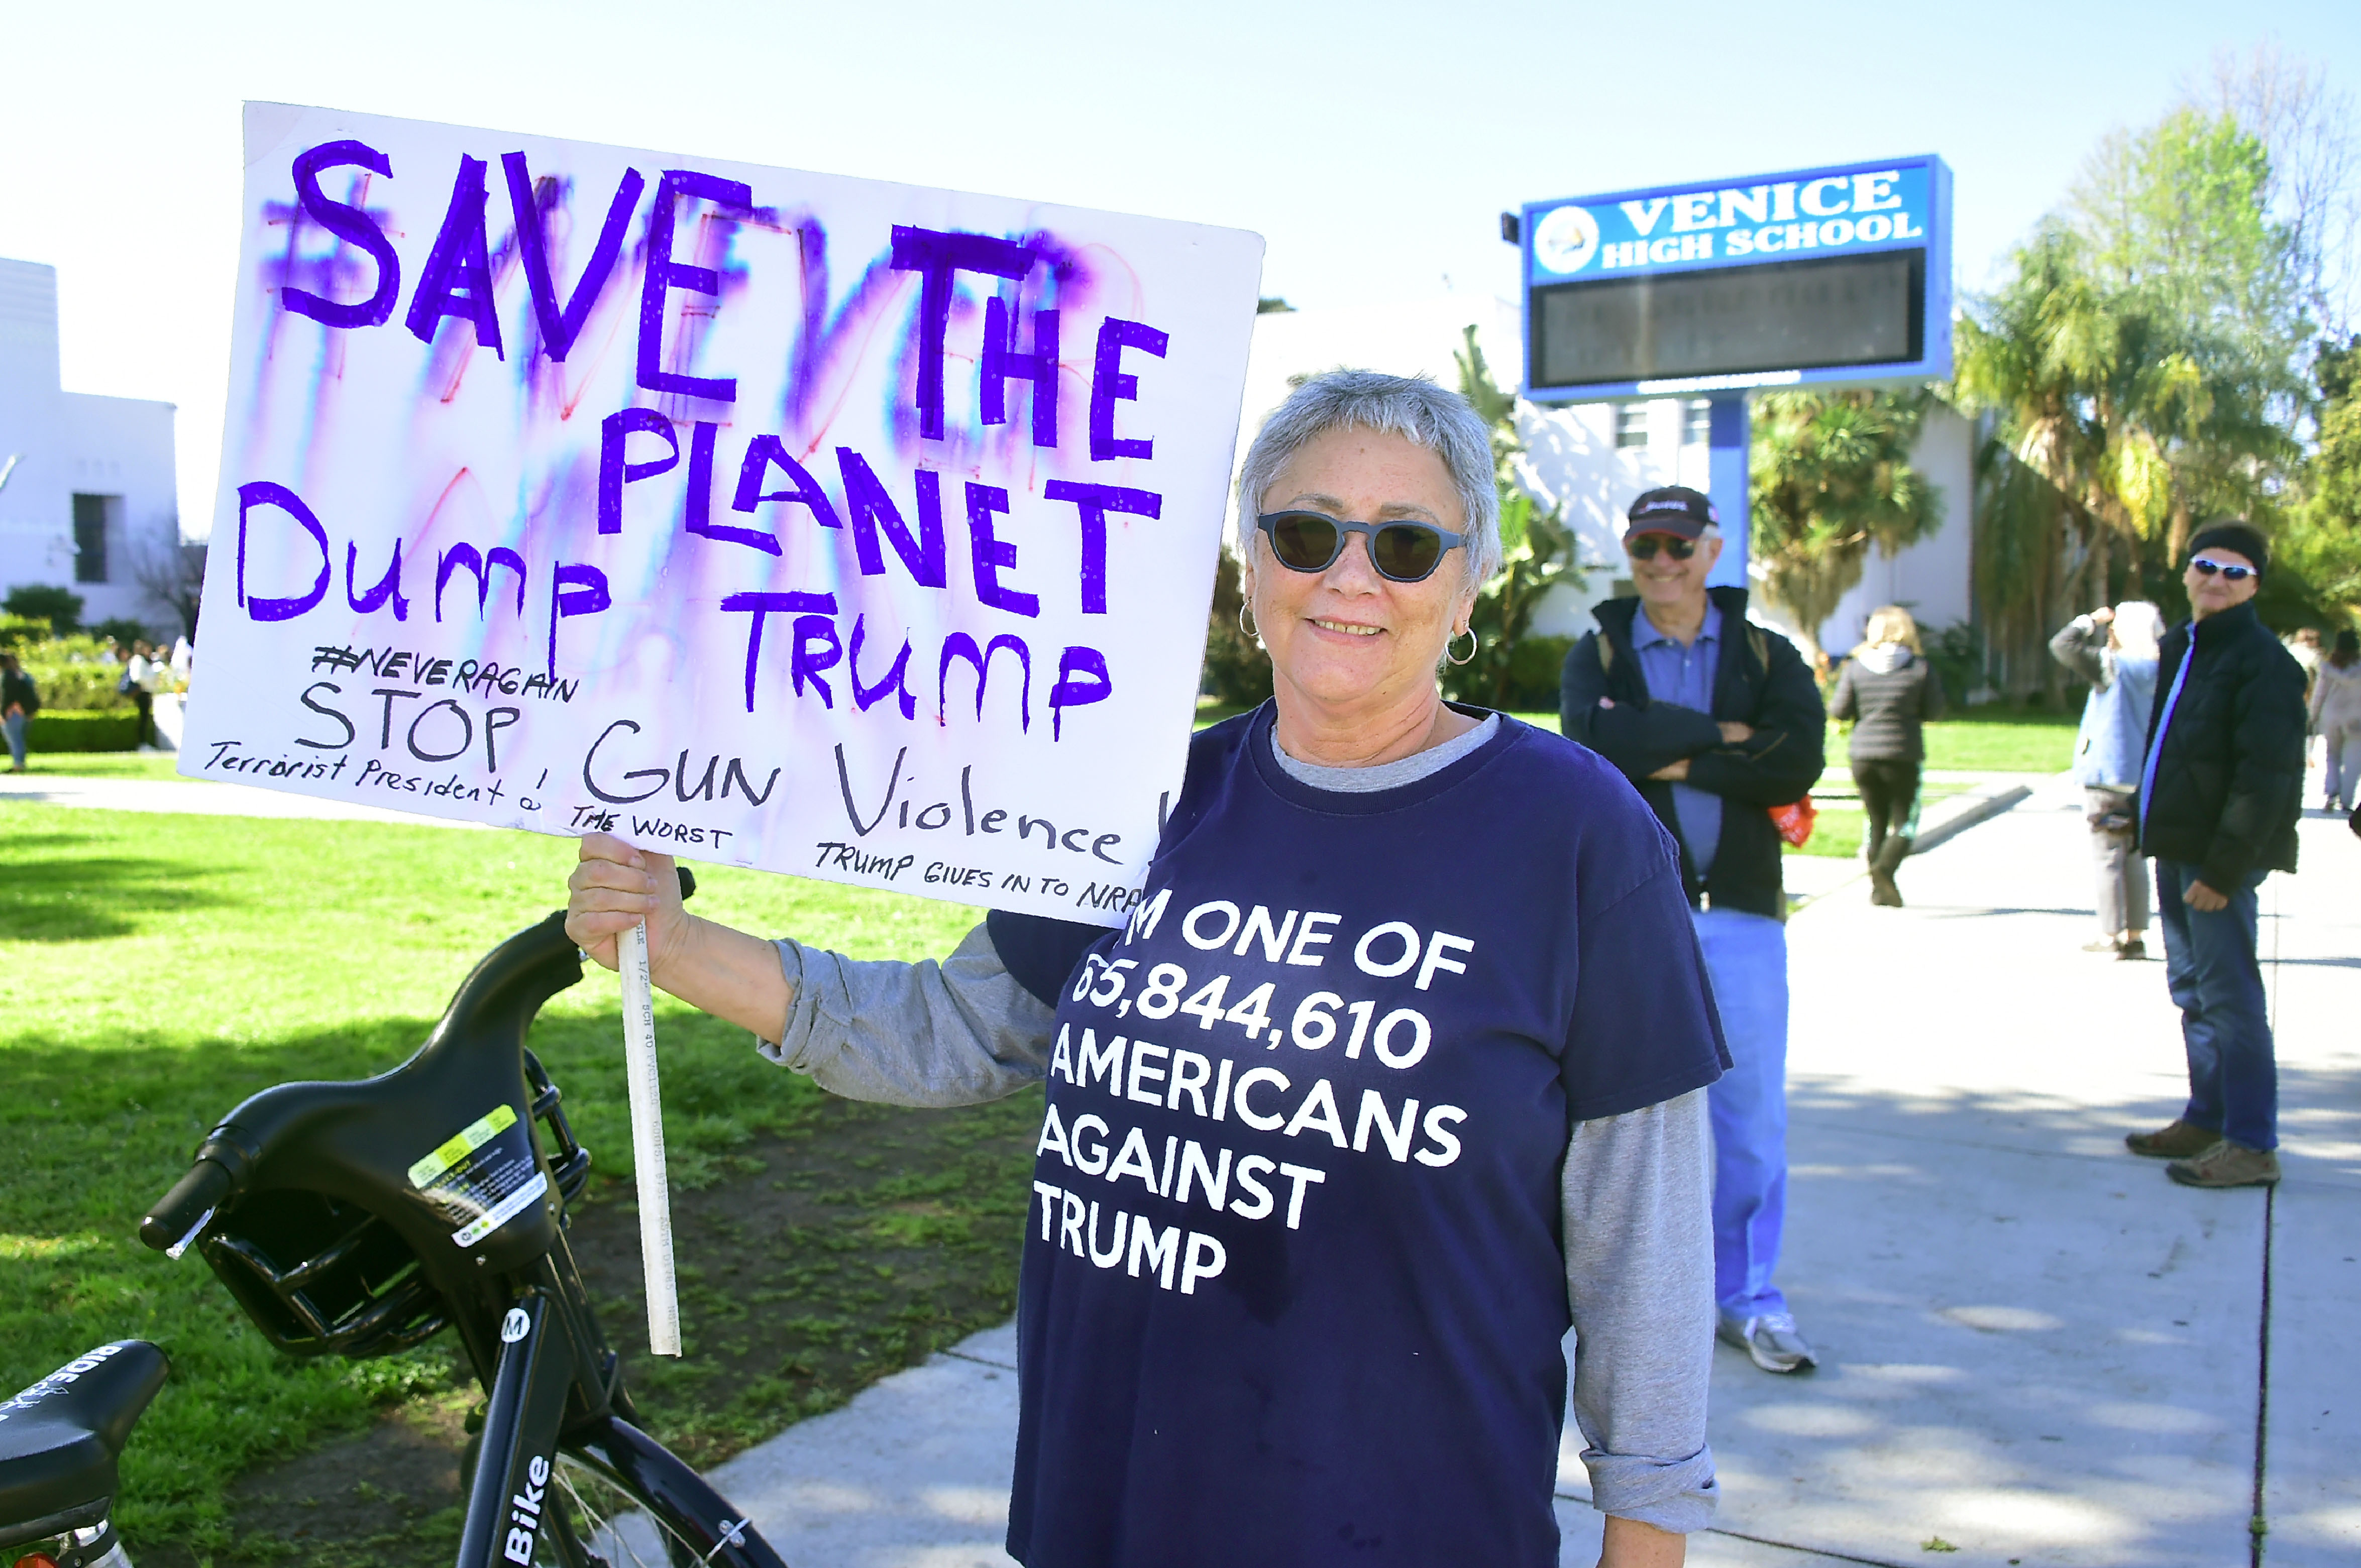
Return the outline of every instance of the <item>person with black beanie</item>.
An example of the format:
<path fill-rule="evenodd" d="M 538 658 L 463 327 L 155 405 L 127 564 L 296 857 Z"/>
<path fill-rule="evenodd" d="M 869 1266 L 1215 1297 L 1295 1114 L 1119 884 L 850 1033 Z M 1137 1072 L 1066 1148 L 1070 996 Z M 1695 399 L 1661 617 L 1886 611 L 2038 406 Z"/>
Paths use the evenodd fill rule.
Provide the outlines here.
<path fill-rule="evenodd" d="M 2164 638 L 2137 800 L 2138 848 L 2154 858 L 2169 992 L 2181 1013 L 2191 1093 L 2180 1117 L 2159 1131 L 2127 1135 L 2133 1153 L 2169 1159 L 2168 1175 L 2181 1184 L 2201 1187 L 2265 1186 L 2278 1180 L 2276 1058 L 2257 951 L 2259 885 L 2270 871 L 2295 871 L 2308 723 L 2303 670 L 2258 620 L 2252 602 L 2268 562 L 2268 542 L 2246 521 L 2232 521 L 2207 525 L 2191 539 L 2184 577 L 2193 617 Z"/>

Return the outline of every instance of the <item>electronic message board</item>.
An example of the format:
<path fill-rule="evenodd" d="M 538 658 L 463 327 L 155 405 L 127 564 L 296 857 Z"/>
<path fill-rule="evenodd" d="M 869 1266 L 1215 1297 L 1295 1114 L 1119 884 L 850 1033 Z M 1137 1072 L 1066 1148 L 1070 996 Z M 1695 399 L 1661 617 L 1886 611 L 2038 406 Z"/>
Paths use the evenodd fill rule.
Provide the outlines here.
<path fill-rule="evenodd" d="M 1526 397 L 1540 401 L 1580 401 L 1822 382 L 1942 378 L 1950 372 L 1950 172 L 1932 156 L 1531 203 L 1524 208 L 1521 232 L 1526 276 Z"/>

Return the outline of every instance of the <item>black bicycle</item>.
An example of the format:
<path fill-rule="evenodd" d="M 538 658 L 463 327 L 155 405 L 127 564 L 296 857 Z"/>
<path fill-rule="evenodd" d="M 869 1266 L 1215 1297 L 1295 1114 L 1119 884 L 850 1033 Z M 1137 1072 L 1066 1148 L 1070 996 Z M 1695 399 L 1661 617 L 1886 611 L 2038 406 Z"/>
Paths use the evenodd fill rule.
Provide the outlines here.
<path fill-rule="evenodd" d="M 588 1181 L 591 1157 L 572 1135 L 556 1089 L 523 1039 L 541 1005 L 584 973 L 559 912 L 500 944 L 467 976 L 423 1047 L 404 1065 L 369 1080 L 280 1084 L 239 1104 L 201 1144 L 191 1168 L 141 1223 L 141 1240 L 176 1258 L 192 1245 L 272 1344 L 292 1355 L 384 1356 L 454 1327 L 487 1397 L 481 1425 L 462 1463 L 467 1500 L 458 1568 L 785 1567 L 744 1516 L 643 1431 L 566 1239 L 569 1206 Z M 0 1420 L 0 1547 L 56 1538 L 69 1555 L 49 1552 L 61 1568 L 104 1563 L 100 1537 L 115 1482 L 115 1455 L 164 1374 L 156 1348 L 127 1341 L 50 1395 L 47 1422 Z"/>

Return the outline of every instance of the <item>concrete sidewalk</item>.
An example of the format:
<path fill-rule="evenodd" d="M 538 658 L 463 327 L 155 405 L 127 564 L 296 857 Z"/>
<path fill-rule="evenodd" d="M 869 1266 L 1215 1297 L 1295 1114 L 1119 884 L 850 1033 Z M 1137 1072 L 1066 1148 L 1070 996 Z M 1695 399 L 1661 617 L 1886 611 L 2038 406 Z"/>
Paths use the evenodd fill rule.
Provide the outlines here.
<path fill-rule="evenodd" d="M 2264 944 L 2278 1018 L 2287 1179 L 2275 1192 L 2185 1190 L 2121 1148 L 2122 1133 L 2170 1120 L 2185 1090 L 2177 1025 L 2159 962 L 2121 963 L 2078 950 L 2094 933 L 2080 794 L 2051 787 L 1904 866 L 1905 909 L 1872 909 L 1859 880 L 1826 888 L 1793 926 L 1791 1222 L 1782 1278 L 1824 1362 L 1816 1375 L 1775 1379 L 1725 1347 L 1716 1354 L 1712 1435 L 1726 1496 L 1715 1532 L 1692 1538 L 1689 1562 L 1715 1568 L 1797 1568 L 1831 1563 L 2150 1566 L 2247 1563 L 2257 1495 L 2273 1568 L 2361 1562 L 2361 1359 L 2350 1349 L 2361 1276 L 2361 914 L 2351 907 L 2361 849 L 2340 820 L 2306 820 L 2303 874 L 2266 883 Z M 1012 1333 L 1005 1327 L 977 1337 L 732 1460 L 715 1477 L 791 1561 L 821 1568 L 999 1568 L 1016 1408 Z M 1574 1440 L 1560 1469 L 1565 1563 L 1595 1562 L 1599 1519 L 1588 1507 Z"/>

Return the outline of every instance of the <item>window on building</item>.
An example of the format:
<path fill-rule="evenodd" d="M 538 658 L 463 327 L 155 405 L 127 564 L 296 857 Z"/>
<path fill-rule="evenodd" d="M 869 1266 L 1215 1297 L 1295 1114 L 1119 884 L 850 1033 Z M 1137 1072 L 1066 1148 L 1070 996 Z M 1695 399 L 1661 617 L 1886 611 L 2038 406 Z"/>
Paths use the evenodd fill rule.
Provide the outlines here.
<path fill-rule="evenodd" d="M 1711 400 L 1699 399 L 1686 401 L 1684 406 L 1682 442 L 1684 445 L 1705 445 L 1709 444 L 1711 418 Z"/>
<path fill-rule="evenodd" d="M 72 510 L 76 554 L 75 581 L 87 584 L 103 584 L 109 581 L 106 526 L 109 497 L 79 493 L 72 495 Z"/>
<path fill-rule="evenodd" d="M 1616 443 L 1617 448 L 1643 447 L 1649 444 L 1648 409 L 1645 403 L 1632 402 L 1617 406 L 1615 415 Z"/>

